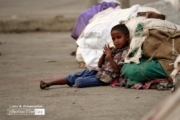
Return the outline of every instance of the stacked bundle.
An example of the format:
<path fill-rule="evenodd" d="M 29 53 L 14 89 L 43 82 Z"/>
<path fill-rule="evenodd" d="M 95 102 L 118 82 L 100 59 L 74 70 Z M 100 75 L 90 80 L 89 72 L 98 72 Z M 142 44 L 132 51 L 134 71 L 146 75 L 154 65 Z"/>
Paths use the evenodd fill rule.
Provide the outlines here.
<path fill-rule="evenodd" d="M 160 78 L 165 78 L 171 81 L 174 79 L 178 71 L 178 64 L 180 61 L 178 57 L 180 53 L 180 26 L 176 25 L 180 22 L 175 18 L 171 19 L 170 15 L 165 16 L 155 9 L 147 7 L 143 7 L 139 5 L 135 5 L 130 8 L 125 9 L 121 9 L 120 7 L 113 8 L 109 8 L 100 12 L 93 17 L 89 22 L 89 23 L 85 28 L 77 40 L 78 48 L 76 55 L 76 58 L 79 63 L 84 62 L 88 68 L 97 67 L 97 63 L 103 51 L 103 45 L 111 43 L 111 37 L 109 33 L 112 27 L 120 23 L 124 23 L 129 28 L 131 41 L 130 44 L 130 48 L 127 56 L 125 59 L 126 63 L 122 69 L 124 74 L 128 80 L 128 85 L 132 86 L 138 83 L 144 83 L 150 80 Z M 164 1 L 157 4 L 163 3 L 167 6 L 170 6 L 173 10 L 177 12 L 177 10 L 174 10 L 169 2 Z M 148 6 L 153 6 L 151 5 L 145 5 Z M 167 18 L 167 21 L 164 19 Z"/>
<path fill-rule="evenodd" d="M 139 6 L 141 5 L 135 5 L 130 8 L 126 9 L 122 9 L 119 7 L 113 8 L 109 8 L 97 14 L 92 18 L 90 22 L 86 27 L 80 36 L 77 40 L 78 48 L 78 50 L 76 54 L 76 58 L 78 62 L 85 62 L 88 68 L 97 67 L 97 63 L 99 59 L 102 54 L 104 45 L 107 44 L 111 43 L 112 40 L 111 39 L 110 31 L 112 27 L 118 24 L 120 23 L 118 22 L 124 21 L 136 16 L 138 12 L 153 11 L 157 13 L 158 11 L 152 8 L 144 7 Z"/>
<path fill-rule="evenodd" d="M 173 78 L 170 76 L 175 76 L 177 73 L 179 69 L 178 68 L 178 64 L 180 61 L 179 57 L 180 49 L 180 26 L 170 22 L 164 20 L 158 19 L 152 19 L 154 18 L 147 19 L 144 17 L 135 17 L 125 22 L 129 29 L 131 34 L 131 38 L 130 48 L 127 56 L 125 59 L 126 64 L 123 66 L 125 76 L 129 79 L 129 85 L 133 85 L 139 82 L 145 82 L 151 79 L 161 78 L 165 78 L 165 77 L 169 78 L 170 82 Z M 137 71 L 140 74 L 138 78 L 134 77 L 132 77 L 137 75 Z M 130 69 L 133 67 L 134 70 L 128 71 L 128 69 Z M 146 60 L 142 61 L 143 60 L 145 56 Z M 132 55 L 133 52 L 133 57 Z M 154 60 L 154 65 L 153 63 Z"/>

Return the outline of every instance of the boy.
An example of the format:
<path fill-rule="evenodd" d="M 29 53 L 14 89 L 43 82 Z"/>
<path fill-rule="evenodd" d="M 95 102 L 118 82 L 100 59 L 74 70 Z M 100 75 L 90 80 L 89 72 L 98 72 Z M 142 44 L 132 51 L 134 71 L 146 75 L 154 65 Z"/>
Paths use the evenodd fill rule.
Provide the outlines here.
<path fill-rule="evenodd" d="M 115 47 L 116 48 L 112 49 L 108 46 L 104 46 L 104 51 L 102 55 L 99 60 L 98 65 L 99 68 L 94 70 L 87 70 L 89 69 L 83 70 L 83 71 L 68 75 L 67 77 L 62 78 L 49 82 L 40 81 L 40 88 L 42 89 L 46 89 L 44 88 L 49 87 L 55 85 L 62 85 L 66 84 L 70 86 L 77 85 L 75 86 L 81 88 L 85 87 L 100 86 L 105 85 L 120 77 L 120 74 L 121 68 L 123 64 L 122 63 L 127 52 L 129 43 L 129 31 L 127 27 L 123 24 L 119 24 L 119 25 L 114 26 L 111 31 L 112 40 Z"/>

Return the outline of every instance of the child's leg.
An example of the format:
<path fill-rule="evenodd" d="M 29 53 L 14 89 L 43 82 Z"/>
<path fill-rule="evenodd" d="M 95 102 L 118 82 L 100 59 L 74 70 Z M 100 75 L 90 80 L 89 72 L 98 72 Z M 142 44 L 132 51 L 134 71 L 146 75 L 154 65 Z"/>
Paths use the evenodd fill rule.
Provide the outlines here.
<path fill-rule="evenodd" d="M 85 87 L 100 86 L 107 85 L 107 84 L 103 82 L 98 79 L 93 75 L 93 76 L 80 77 L 76 79 L 75 83 L 76 87 L 81 88 Z"/>
<path fill-rule="evenodd" d="M 89 71 L 87 70 L 82 70 L 84 71 L 73 73 L 75 74 L 71 74 L 66 77 L 54 80 L 55 81 L 47 82 L 47 83 L 43 81 L 40 81 L 40 88 L 42 89 L 46 89 L 44 88 L 49 87 L 55 85 L 63 85 L 68 84 L 69 86 L 73 86 L 75 83 L 76 79 L 85 75 L 89 73 Z"/>
<path fill-rule="evenodd" d="M 67 79 L 65 77 L 63 78 L 57 79 L 53 81 L 47 82 L 47 83 L 43 81 L 40 81 L 40 88 L 42 89 L 46 89 L 44 88 L 49 87 L 55 85 L 64 85 L 69 83 Z"/>

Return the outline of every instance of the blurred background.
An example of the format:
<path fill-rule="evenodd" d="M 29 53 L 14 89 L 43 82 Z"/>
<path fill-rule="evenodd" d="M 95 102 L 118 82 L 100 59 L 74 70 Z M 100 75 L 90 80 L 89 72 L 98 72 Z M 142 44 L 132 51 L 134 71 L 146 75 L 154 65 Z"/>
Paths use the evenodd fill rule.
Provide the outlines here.
<path fill-rule="evenodd" d="M 14 32 L 19 33 L 19 32 L 42 31 L 71 31 L 71 30 L 75 23 L 79 14 L 84 10 L 97 3 L 97 0 L 0 0 L 0 33 Z M 144 4 L 156 1 L 158 0 L 118 0 L 122 3 L 122 8 L 126 8 L 136 4 L 144 5 Z"/>
<path fill-rule="evenodd" d="M 68 16 L 70 16 L 78 13 L 85 9 L 90 7 L 90 6 L 95 4 L 98 1 L 96 0 L 0 0 L 0 14 L 2 19 L 2 15 L 5 18 L 10 17 L 15 18 L 19 16 L 33 16 L 40 15 L 44 17 L 48 17 L 53 15 L 56 14 L 62 14 Z M 158 1 L 156 0 L 119 0 L 122 4 L 123 8 L 129 7 L 135 4 L 139 4 L 142 5 L 151 2 Z"/>

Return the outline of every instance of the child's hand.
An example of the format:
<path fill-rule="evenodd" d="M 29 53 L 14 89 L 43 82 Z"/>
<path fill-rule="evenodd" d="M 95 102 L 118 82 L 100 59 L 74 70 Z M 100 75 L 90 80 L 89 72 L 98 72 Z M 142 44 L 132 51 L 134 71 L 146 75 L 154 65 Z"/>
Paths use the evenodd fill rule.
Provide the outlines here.
<path fill-rule="evenodd" d="M 104 52 L 107 58 L 112 56 L 112 49 L 108 46 L 110 45 L 105 45 L 104 48 Z"/>

